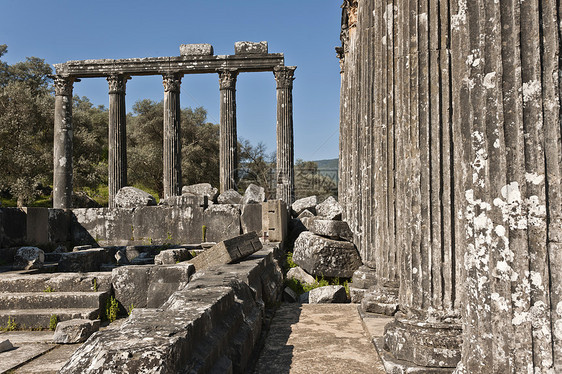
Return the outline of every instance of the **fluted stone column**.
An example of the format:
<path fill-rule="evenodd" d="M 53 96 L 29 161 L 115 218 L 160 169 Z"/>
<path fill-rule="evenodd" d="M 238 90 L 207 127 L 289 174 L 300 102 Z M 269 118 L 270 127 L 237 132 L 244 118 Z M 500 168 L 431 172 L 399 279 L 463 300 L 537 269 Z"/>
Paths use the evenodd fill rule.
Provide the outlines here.
<path fill-rule="evenodd" d="M 219 72 L 220 92 L 220 191 L 223 192 L 230 189 L 236 189 L 237 173 L 238 162 L 237 145 L 236 110 L 236 83 L 238 72 L 233 70 L 224 70 Z"/>
<path fill-rule="evenodd" d="M 172 73 L 163 75 L 164 95 L 164 110 L 163 153 L 163 178 L 164 198 L 180 195 L 181 190 L 181 138 L 180 115 L 180 93 L 181 75 Z"/>
<path fill-rule="evenodd" d="M 72 158 L 72 143 L 73 139 L 72 118 L 72 93 L 74 78 L 57 76 L 54 80 L 55 92 L 54 144 L 54 151 L 53 155 L 54 161 L 53 188 L 53 208 L 58 209 L 67 209 L 72 207 L 72 181 L 73 177 Z"/>
<path fill-rule="evenodd" d="M 115 207 L 114 199 L 120 188 L 126 186 L 127 180 L 126 125 L 126 108 L 125 104 L 126 84 L 128 77 L 121 75 L 113 75 L 107 78 L 109 85 L 109 139 L 108 174 L 109 208 Z"/>
<path fill-rule="evenodd" d="M 285 201 L 289 207 L 294 201 L 294 151 L 293 128 L 293 117 L 292 94 L 295 66 L 284 66 L 275 68 L 274 73 L 277 84 L 277 185 L 277 199 Z"/>

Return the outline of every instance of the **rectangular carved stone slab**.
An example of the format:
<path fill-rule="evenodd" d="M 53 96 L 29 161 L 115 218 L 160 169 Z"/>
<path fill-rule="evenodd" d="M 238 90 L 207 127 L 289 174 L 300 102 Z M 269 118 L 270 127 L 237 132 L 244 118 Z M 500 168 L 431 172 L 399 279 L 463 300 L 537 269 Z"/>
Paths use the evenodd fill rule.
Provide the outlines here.
<path fill-rule="evenodd" d="M 184 44 L 180 45 L 180 55 L 184 56 L 205 55 L 212 55 L 214 54 L 213 50 L 213 46 L 210 44 Z"/>
<path fill-rule="evenodd" d="M 244 54 L 268 54 L 268 42 L 266 41 L 256 42 L 240 41 L 235 43 L 235 55 Z"/>
<path fill-rule="evenodd" d="M 258 236 L 254 231 L 234 238 L 225 240 L 208 249 L 191 260 L 190 261 L 195 267 L 196 271 L 200 271 L 213 266 L 236 262 L 260 250 L 262 246 Z"/>
<path fill-rule="evenodd" d="M 288 214 L 287 206 L 285 202 L 281 200 L 271 200 L 273 201 L 268 201 L 262 204 L 263 213 L 262 214 L 263 217 L 262 230 L 267 232 L 268 237 L 270 242 L 282 242 L 287 234 Z"/>

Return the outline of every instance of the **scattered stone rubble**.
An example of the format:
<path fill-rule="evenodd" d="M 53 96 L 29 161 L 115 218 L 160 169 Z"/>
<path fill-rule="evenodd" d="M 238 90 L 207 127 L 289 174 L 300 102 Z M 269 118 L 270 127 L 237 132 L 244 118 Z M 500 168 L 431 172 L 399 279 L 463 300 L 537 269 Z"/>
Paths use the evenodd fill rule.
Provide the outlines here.
<path fill-rule="evenodd" d="M 117 207 L 122 208 L 133 208 L 141 206 L 152 206 L 157 205 L 156 200 L 152 195 L 142 190 L 135 187 L 122 187 L 117 193 L 115 197 L 115 203 Z"/>
<path fill-rule="evenodd" d="M 330 285 L 312 289 L 309 293 L 308 298 L 308 302 L 312 304 L 317 303 L 343 303 L 347 302 L 347 295 L 344 287 L 340 285 Z"/>
<path fill-rule="evenodd" d="M 17 250 L 14 258 L 14 262 L 13 267 L 16 269 L 28 270 L 33 269 L 38 269 L 42 268 L 45 261 L 45 256 L 44 251 L 36 247 L 22 247 Z"/>
<path fill-rule="evenodd" d="M 99 330 L 101 321 L 100 320 L 74 319 L 73 320 L 63 321 L 57 324 L 53 338 L 53 342 L 59 344 L 70 344 L 83 343 L 95 332 Z"/>

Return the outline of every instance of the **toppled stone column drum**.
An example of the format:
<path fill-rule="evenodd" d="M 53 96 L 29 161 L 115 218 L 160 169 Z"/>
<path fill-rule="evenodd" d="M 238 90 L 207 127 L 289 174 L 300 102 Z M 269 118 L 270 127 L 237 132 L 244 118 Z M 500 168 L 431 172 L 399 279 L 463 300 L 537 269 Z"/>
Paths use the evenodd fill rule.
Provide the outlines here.
<path fill-rule="evenodd" d="M 73 140 L 72 117 L 72 92 L 74 79 L 58 76 L 54 79 L 55 93 L 54 148 L 53 156 L 54 160 L 53 187 L 53 208 L 58 209 L 66 209 L 71 208 L 72 202 L 72 180 L 73 176 L 72 159 L 72 144 Z"/>
<path fill-rule="evenodd" d="M 115 201 L 115 197 L 118 191 L 127 184 L 126 120 L 126 108 L 125 104 L 126 82 L 128 77 L 121 75 L 112 75 L 107 78 L 109 86 L 109 134 L 108 175 L 108 186 L 109 194 L 108 198 L 109 207 L 112 208 L 116 206 Z"/>
<path fill-rule="evenodd" d="M 163 164 L 163 176 L 164 198 L 168 198 L 173 196 L 177 196 L 181 194 L 181 149 L 180 102 L 180 94 L 181 74 L 167 74 L 163 76 L 164 94 L 164 125 Z"/>
<path fill-rule="evenodd" d="M 237 172 L 238 163 L 237 144 L 236 111 L 236 83 L 238 72 L 230 70 L 219 71 L 220 91 L 220 176 L 220 189 L 221 193 L 232 189 L 236 190 Z"/>
<path fill-rule="evenodd" d="M 274 73 L 277 84 L 277 200 L 283 200 L 289 207 L 294 201 L 294 151 L 293 128 L 293 115 L 292 94 L 295 66 L 284 66 L 274 68 Z"/>

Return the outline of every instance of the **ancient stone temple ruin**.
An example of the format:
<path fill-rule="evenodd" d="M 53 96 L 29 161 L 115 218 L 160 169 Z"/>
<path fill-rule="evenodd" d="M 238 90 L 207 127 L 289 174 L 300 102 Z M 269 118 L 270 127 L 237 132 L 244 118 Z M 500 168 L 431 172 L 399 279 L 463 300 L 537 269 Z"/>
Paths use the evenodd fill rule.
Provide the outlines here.
<path fill-rule="evenodd" d="M 398 311 L 377 347 L 387 366 L 397 373 L 416 367 L 424 372 L 491 373 L 562 373 L 562 321 L 561 180 L 560 39 L 561 10 L 556 2 L 520 1 L 415 0 L 407 1 L 344 0 L 341 33 L 342 46 L 337 48 L 341 66 L 340 199 L 364 263 L 373 270 L 375 282 L 370 300 L 380 304 L 398 302 Z"/>
<path fill-rule="evenodd" d="M 182 77 L 188 74 L 214 73 L 219 75 L 220 97 L 220 192 L 236 188 L 238 165 L 236 115 L 236 81 L 239 73 L 267 71 L 273 71 L 277 85 L 277 197 L 289 204 L 294 200 L 294 159 L 292 91 L 295 66 L 285 66 L 283 53 L 268 53 L 268 43 L 236 42 L 234 55 L 214 55 L 212 46 L 208 44 L 181 45 L 180 49 L 181 55 L 170 57 L 70 61 L 62 64 L 56 64 L 55 89 L 56 93 L 55 114 L 53 207 L 63 209 L 71 208 L 72 184 L 72 100 L 73 84 L 83 78 L 106 77 L 109 84 L 109 148 L 108 165 L 109 207 L 115 207 L 115 196 L 120 189 L 127 185 L 126 108 L 125 104 L 126 82 L 134 76 L 159 75 L 163 76 L 164 94 L 164 113 L 163 176 L 164 198 L 181 195 L 180 88 Z"/>

